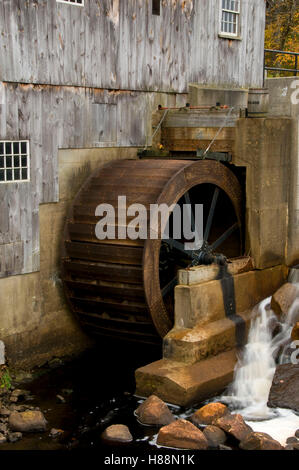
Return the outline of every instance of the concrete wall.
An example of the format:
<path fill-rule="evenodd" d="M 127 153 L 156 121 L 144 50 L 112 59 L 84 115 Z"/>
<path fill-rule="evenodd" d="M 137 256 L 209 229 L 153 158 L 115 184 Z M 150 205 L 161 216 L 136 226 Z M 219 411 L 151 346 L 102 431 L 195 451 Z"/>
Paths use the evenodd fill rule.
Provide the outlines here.
<path fill-rule="evenodd" d="M 291 150 L 288 155 L 289 161 L 289 176 L 286 185 L 288 196 L 288 228 L 286 250 L 286 263 L 290 266 L 295 264 L 299 264 L 299 78 L 293 77 L 288 77 L 284 78 L 279 78 L 267 79 L 265 85 L 269 89 L 270 97 L 270 114 L 287 116 L 292 118 L 290 125 Z"/>

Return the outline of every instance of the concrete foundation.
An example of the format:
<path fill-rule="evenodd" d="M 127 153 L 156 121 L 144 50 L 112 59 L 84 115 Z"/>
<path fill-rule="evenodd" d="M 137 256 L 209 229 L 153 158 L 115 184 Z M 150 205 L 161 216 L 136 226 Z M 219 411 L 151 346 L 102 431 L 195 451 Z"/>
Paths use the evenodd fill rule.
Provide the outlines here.
<path fill-rule="evenodd" d="M 250 321 L 254 313 L 253 307 L 263 299 L 273 294 L 283 283 L 287 277 L 287 270 L 282 265 L 260 271 L 256 270 L 238 274 L 232 275 L 235 304 L 232 314 L 228 312 L 227 299 L 225 289 L 221 280 L 214 280 L 192 285 L 178 285 L 175 290 L 175 326 L 166 336 L 163 341 L 163 359 L 138 369 L 135 374 L 136 382 L 136 395 L 147 396 L 154 393 L 166 401 L 183 406 L 190 405 L 218 393 L 231 382 L 237 358 L 236 353 L 237 347 L 246 343 Z M 242 334 L 242 344 L 240 344 L 240 326 Z M 209 270 L 215 271 L 212 265 Z"/>

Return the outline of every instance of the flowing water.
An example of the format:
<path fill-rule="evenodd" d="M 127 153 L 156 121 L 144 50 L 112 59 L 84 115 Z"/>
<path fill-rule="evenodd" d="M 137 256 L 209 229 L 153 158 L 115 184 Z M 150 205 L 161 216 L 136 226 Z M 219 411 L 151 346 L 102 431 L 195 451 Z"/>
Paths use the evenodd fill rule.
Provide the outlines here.
<path fill-rule="evenodd" d="M 221 401 L 229 404 L 235 413 L 240 413 L 251 427 L 256 431 L 266 432 L 283 444 L 299 427 L 299 416 L 292 410 L 268 408 L 267 403 L 273 378 L 277 364 L 291 363 L 291 356 L 294 351 L 291 346 L 291 334 L 294 323 L 299 320 L 299 298 L 296 298 L 287 316 L 284 321 L 279 322 L 270 307 L 271 297 L 261 302 L 251 323 L 247 345 L 246 345 L 239 358 L 235 371 L 234 379 L 226 394 L 221 397 Z M 299 295 L 299 284 L 296 285 Z"/>

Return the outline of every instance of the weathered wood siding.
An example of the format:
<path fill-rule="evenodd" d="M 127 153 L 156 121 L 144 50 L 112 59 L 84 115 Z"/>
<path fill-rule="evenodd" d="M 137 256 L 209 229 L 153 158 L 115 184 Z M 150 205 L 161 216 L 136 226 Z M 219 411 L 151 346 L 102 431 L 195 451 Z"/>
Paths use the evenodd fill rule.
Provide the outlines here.
<path fill-rule="evenodd" d="M 153 109 L 157 109 L 157 99 L 154 93 L 122 91 L 112 93 L 105 90 L 80 87 L 0 83 L 0 140 L 30 140 L 31 178 L 30 182 L 0 184 L 0 277 L 16 274 L 33 272 L 39 269 L 39 204 L 59 201 L 58 170 L 58 148 L 80 148 L 130 146 L 143 147 L 147 137 L 152 131 L 150 124 Z M 165 105 L 176 105 L 175 96 L 165 94 L 160 98 Z"/>
<path fill-rule="evenodd" d="M 0 277 L 33 272 L 39 270 L 39 204 L 57 202 L 59 197 L 58 166 L 57 157 L 59 148 L 88 148 L 100 146 L 144 146 L 151 131 L 151 115 L 157 104 L 174 105 L 186 98 L 170 93 L 186 93 L 190 82 L 205 84 L 244 87 L 261 85 L 263 76 L 264 0 L 242 0 L 241 31 L 242 41 L 218 38 L 220 0 L 161 0 L 161 16 L 151 15 L 151 0 L 85 0 L 85 7 L 58 3 L 54 0 L 0 0 L 0 140 L 28 139 L 30 143 L 31 161 L 31 180 L 27 183 L 0 184 Z M 169 94 L 155 96 L 156 91 Z"/>
<path fill-rule="evenodd" d="M 85 0 L 85 6 L 81 7 L 60 3 L 55 0 L 0 0 L 0 81 L 79 86 L 134 90 L 187 91 L 188 82 L 241 86 L 261 86 L 263 76 L 264 16 L 265 0 L 242 0 L 241 27 L 241 41 L 218 38 L 220 18 L 219 12 L 221 0 L 161 0 L 161 16 L 151 15 L 151 0 Z"/>

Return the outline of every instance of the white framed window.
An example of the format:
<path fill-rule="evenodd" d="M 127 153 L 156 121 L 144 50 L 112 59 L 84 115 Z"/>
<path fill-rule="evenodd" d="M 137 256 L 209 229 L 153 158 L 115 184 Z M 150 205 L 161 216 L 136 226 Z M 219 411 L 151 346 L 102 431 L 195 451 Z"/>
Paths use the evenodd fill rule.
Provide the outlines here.
<path fill-rule="evenodd" d="M 30 181 L 30 164 L 29 141 L 25 140 L 17 141 L 6 141 L 0 141 L 0 184 L 4 183 L 23 182 Z"/>
<path fill-rule="evenodd" d="M 55 0 L 59 3 L 70 4 L 78 6 L 84 6 L 84 0 Z"/>
<path fill-rule="evenodd" d="M 238 37 L 240 34 L 240 8 L 241 0 L 221 0 L 221 17 L 220 34 L 229 37 Z"/>

